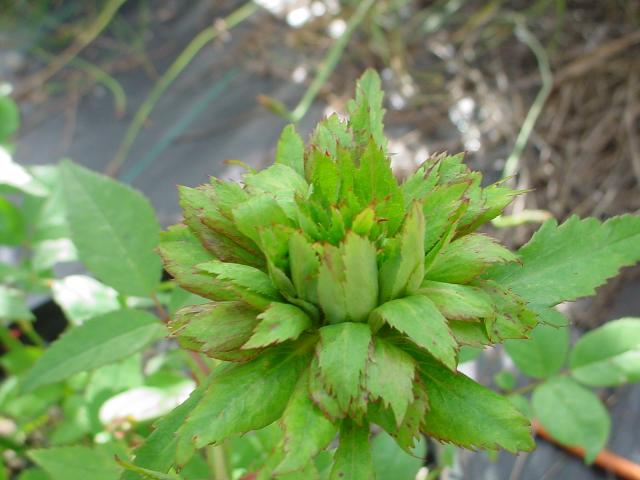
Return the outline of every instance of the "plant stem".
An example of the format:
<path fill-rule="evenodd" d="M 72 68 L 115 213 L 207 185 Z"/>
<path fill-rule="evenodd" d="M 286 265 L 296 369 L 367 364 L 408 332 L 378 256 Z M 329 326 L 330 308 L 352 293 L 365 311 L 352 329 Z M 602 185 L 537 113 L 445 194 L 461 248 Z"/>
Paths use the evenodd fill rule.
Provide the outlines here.
<path fill-rule="evenodd" d="M 203 47 L 223 32 L 216 24 L 202 30 L 185 48 L 154 86 L 136 113 L 114 158 L 106 167 L 105 173 L 111 176 L 115 176 L 123 164 L 138 134 L 161 96 L 173 82 L 184 70 Z M 223 23 L 227 29 L 232 29 L 260 8 L 251 0 L 231 13 L 223 19 Z"/>
<path fill-rule="evenodd" d="M 224 445 L 208 446 L 207 448 L 206 455 L 210 470 L 213 475 L 212 480 L 230 480 L 230 477 L 228 469 L 225 449 Z"/>
<path fill-rule="evenodd" d="M 18 321 L 18 325 L 27 338 L 37 346 L 44 348 L 46 345 L 46 343 L 33 327 L 31 323 L 27 321 L 22 320 Z"/>
<path fill-rule="evenodd" d="M 535 98 L 527 114 L 516 139 L 513 150 L 507 159 L 502 174 L 502 178 L 506 178 L 514 176 L 517 172 L 521 155 L 525 147 L 532 132 L 536 122 L 553 88 L 553 77 L 546 52 L 544 48 L 533 34 L 527 29 L 523 20 L 517 17 L 514 21 L 516 25 L 516 36 L 531 49 L 536 58 L 542 82 L 542 86 Z"/>
<path fill-rule="evenodd" d="M 68 64 L 72 60 L 85 48 L 92 43 L 109 24 L 119 9 L 127 0 L 108 0 L 104 8 L 89 26 L 85 28 L 72 44 L 59 55 L 46 67 L 24 81 L 16 94 L 17 98 L 21 98 L 32 90 L 41 86 Z"/>

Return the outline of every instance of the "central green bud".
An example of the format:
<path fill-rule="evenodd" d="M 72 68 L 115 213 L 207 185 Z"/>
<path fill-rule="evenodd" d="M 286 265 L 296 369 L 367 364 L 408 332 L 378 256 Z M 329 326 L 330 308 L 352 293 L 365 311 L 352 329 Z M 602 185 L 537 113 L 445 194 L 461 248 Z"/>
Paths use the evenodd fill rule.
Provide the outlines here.
<path fill-rule="evenodd" d="M 367 442 L 369 421 L 382 426 L 408 451 L 420 432 L 467 447 L 506 448 L 513 451 L 532 448 L 526 421 L 507 402 L 456 371 L 459 346 L 485 346 L 510 338 L 521 338 L 538 323 L 535 315 L 519 297 L 486 275 L 494 264 L 518 261 L 517 256 L 486 235 L 475 233 L 478 227 L 500 214 L 517 192 L 496 184 L 482 189 L 481 174 L 467 170 L 461 155 L 430 158 L 402 184 L 392 174 L 382 126 L 382 95 L 378 76 L 370 70 L 359 81 L 355 99 L 349 105 L 349 120 L 344 122 L 334 115 L 318 124 L 307 147 L 291 125 L 285 128 L 278 143 L 275 164 L 262 171 L 245 173 L 241 184 L 212 179 L 209 185 L 179 190 L 185 223 L 171 227 L 162 237 L 161 250 L 166 268 L 183 288 L 212 301 L 180 310 L 170 327 L 182 346 L 234 364 L 221 366 L 203 400 L 180 430 L 179 455 L 186 458 L 192 448 L 223 441 L 227 436 L 261 428 L 281 417 L 286 439 L 270 470 L 282 474 L 299 471 L 341 431 L 341 438 Z M 456 417 L 461 395 L 490 396 L 499 399 L 503 424 L 490 437 Z M 369 478 L 348 470 L 341 441 L 333 469 L 347 478 Z M 244 390 L 272 397 L 249 401 Z M 244 402 L 239 413 L 223 402 Z M 311 418 L 306 435 L 298 422 Z"/>

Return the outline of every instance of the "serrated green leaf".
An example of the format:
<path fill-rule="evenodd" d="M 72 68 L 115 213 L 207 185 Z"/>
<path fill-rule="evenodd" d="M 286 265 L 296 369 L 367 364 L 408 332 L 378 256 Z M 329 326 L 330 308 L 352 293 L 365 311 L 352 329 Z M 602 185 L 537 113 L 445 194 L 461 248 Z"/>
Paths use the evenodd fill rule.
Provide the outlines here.
<path fill-rule="evenodd" d="M 265 427 L 280 418 L 294 389 L 300 375 L 310 357 L 287 346 L 272 348 L 249 362 L 214 371 L 212 382 L 201 400 L 191 413 L 179 431 L 178 457 L 179 463 L 187 457 L 194 447 L 200 448 L 208 444 L 216 444 L 235 434 L 240 434 Z"/>
<path fill-rule="evenodd" d="M 127 357 L 142 349 L 165 334 L 165 328 L 154 315 L 138 310 L 116 310 L 93 318 L 76 328 L 70 330 L 51 345 L 24 378 L 22 385 L 23 391 L 31 391 L 40 386 L 57 382 L 83 371 L 91 370 Z"/>
<path fill-rule="evenodd" d="M 531 303 L 543 306 L 552 306 L 562 302 L 593 294 L 595 288 L 617 273 L 621 267 L 635 264 L 640 258 L 640 216 L 624 215 L 612 218 L 603 223 L 594 218 L 580 219 L 575 215 L 558 227 L 556 220 L 546 221 L 528 243 L 518 251 L 523 265 L 507 265 L 495 267 L 486 276 L 499 282 L 525 298 Z"/>
<path fill-rule="evenodd" d="M 285 456 L 274 472 L 277 475 L 289 473 L 303 469 L 321 451 L 333 440 L 337 433 L 338 427 L 324 416 L 322 412 L 315 406 L 309 396 L 309 373 L 307 369 L 301 376 L 291 399 L 283 415 L 281 422 L 285 433 L 284 440 L 284 448 Z"/>
<path fill-rule="evenodd" d="M 389 408 L 385 408 L 380 402 L 369 403 L 368 417 L 372 422 L 377 424 L 393 437 L 399 446 L 407 453 L 411 453 L 416 446 L 416 440 L 422 436 L 421 431 L 426 413 L 428 410 L 428 400 L 426 392 L 419 378 L 415 383 L 414 388 L 414 400 L 410 403 L 402 422 L 398 427 L 395 415 Z"/>
<path fill-rule="evenodd" d="M 280 164 L 275 164 L 255 174 L 247 174 L 243 177 L 243 181 L 247 189 L 250 194 L 267 193 L 273 196 L 278 204 L 290 219 L 294 220 L 297 219 L 297 207 L 295 199 L 296 196 L 303 198 L 307 197 L 308 186 L 303 176 L 299 174 L 292 168 L 286 165 Z"/>
<path fill-rule="evenodd" d="M 354 178 L 354 192 L 363 205 L 373 203 L 378 217 L 385 220 L 387 231 L 392 235 L 399 228 L 403 220 L 404 204 L 401 191 L 391 169 L 390 162 L 383 150 L 370 139 L 369 142 L 360 159 L 360 164 Z"/>
<path fill-rule="evenodd" d="M 540 322 L 550 326 L 559 327 L 565 327 L 569 325 L 569 321 L 567 317 L 563 314 L 553 307 L 546 307 L 532 304 L 528 304 L 528 308 L 532 311 L 536 313 Z"/>
<path fill-rule="evenodd" d="M 331 156 L 327 152 L 320 150 L 317 146 L 308 154 L 313 156 L 313 168 L 311 172 L 311 181 L 313 185 L 313 190 L 311 198 L 319 202 L 326 207 L 337 204 L 340 192 L 340 177 L 338 169 Z"/>
<path fill-rule="evenodd" d="M 517 339 L 526 338 L 530 330 L 534 328 L 538 323 L 537 314 L 526 307 L 526 302 L 511 291 L 492 281 L 484 281 L 477 284 L 491 297 L 492 303 L 495 309 L 495 316 L 485 319 L 486 328 L 488 336 L 492 341 L 497 342 L 507 339 Z"/>
<path fill-rule="evenodd" d="M 421 205 L 415 202 L 410 209 L 400 233 L 396 238 L 397 247 L 381 266 L 379 275 L 380 289 L 380 301 L 384 302 L 396 298 L 416 289 L 424 277 L 424 251 L 425 221 Z"/>
<path fill-rule="evenodd" d="M 565 362 L 569 348 L 569 332 L 567 328 L 557 328 L 545 325 L 540 325 L 531 331 L 528 339 L 516 340 L 507 340 L 504 345 L 506 351 L 519 369 L 525 374 L 537 378 L 547 378 L 558 372 Z"/>
<path fill-rule="evenodd" d="M 595 394 L 568 378 L 558 377 L 548 380 L 533 391 L 532 405 L 537 418 L 550 435 L 560 442 L 568 446 L 581 447 L 585 449 L 585 461 L 589 463 L 593 461 L 599 452 L 605 445 L 609 435 L 611 424 L 608 412 Z"/>
<path fill-rule="evenodd" d="M 282 132 L 277 144 L 275 160 L 276 163 L 285 165 L 291 168 L 304 178 L 304 143 L 302 139 L 297 133 L 294 125 L 290 124 L 285 127 Z"/>
<path fill-rule="evenodd" d="M 430 299 L 420 295 L 416 295 L 390 301 L 376 308 L 371 315 L 370 320 L 376 328 L 384 323 L 405 334 L 411 341 L 431 354 L 449 368 L 454 370 L 456 366 L 456 350 L 457 346 L 446 320 Z"/>
<path fill-rule="evenodd" d="M 373 480 L 374 476 L 370 442 L 369 437 L 370 432 L 368 423 L 364 421 L 363 425 L 358 425 L 352 420 L 348 418 L 342 421 L 339 445 L 334 456 L 334 461 L 330 476 L 330 480 Z"/>
<path fill-rule="evenodd" d="M 159 225 L 152 207 L 148 200 L 138 192 L 120 183 L 86 169 L 66 160 L 60 164 L 60 171 L 72 240 L 78 251 L 79 258 L 98 279 L 124 294 L 145 296 L 154 292 L 159 284 L 161 273 L 160 259 L 154 250 L 158 244 L 159 234 Z"/>
<path fill-rule="evenodd" d="M 382 338 L 378 337 L 374 340 L 366 370 L 366 388 L 373 399 L 380 398 L 384 405 L 391 408 L 395 415 L 397 425 L 401 424 L 410 403 L 414 400 L 413 391 L 415 361 L 410 355 Z"/>
<path fill-rule="evenodd" d="M 425 192 L 422 198 L 425 223 L 427 225 L 426 232 L 424 239 L 424 250 L 429 251 L 447 232 L 462 204 L 464 194 L 469 187 L 468 183 L 458 183 L 456 184 L 442 185 Z"/>
<path fill-rule="evenodd" d="M 270 227 L 277 224 L 291 226 L 290 221 L 283 210 L 274 197 L 268 194 L 262 194 L 250 197 L 247 201 L 239 205 L 233 209 L 233 214 L 236 226 L 241 232 L 259 245 L 261 245 L 260 236 L 260 230 L 265 227 Z"/>
<path fill-rule="evenodd" d="M 350 320 L 357 322 L 366 321 L 369 314 L 377 304 L 378 298 L 377 253 L 373 243 L 367 239 L 350 232 L 341 246 L 341 251 L 345 267 L 344 278 L 344 287 L 347 315 Z"/>
<path fill-rule="evenodd" d="M 459 345 L 480 348 L 491 344 L 484 323 L 479 321 L 467 321 L 449 320 L 449 326 L 454 337 Z"/>
<path fill-rule="evenodd" d="M 598 387 L 613 386 L 640 381 L 640 318 L 632 318 L 628 317 L 613 321 L 587 333 L 579 338 L 571 352 L 570 357 L 571 374 L 577 380 L 586 385 Z"/>
<path fill-rule="evenodd" d="M 60 447 L 45 449 L 31 450 L 28 454 L 31 459 L 45 470 L 52 480 L 85 480 L 89 479 L 96 480 L 113 480 L 118 478 L 122 470 L 114 460 L 114 450 L 105 446 L 98 446 L 93 448 L 82 446 L 73 446 L 69 447 Z"/>
<path fill-rule="evenodd" d="M 383 119 L 385 111 L 382 107 L 383 93 L 381 89 L 380 79 L 378 75 L 374 70 L 368 69 L 359 79 L 356 86 L 356 90 L 355 99 L 349 101 L 347 108 L 350 116 L 349 124 L 353 132 L 356 144 L 364 148 L 372 137 L 379 147 L 385 149 L 387 141 L 384 135 L 383 126 Z"/>
<path fill-rule="evenodd" d="M 322 151 L 328 153 L 332 158 L 336 158 L 339 147 L 343 148 L 351 148 L 353 140 L 351 133 L 346 122 L 341 121 L 337 114 L 334 113 L 317 124 L 312 135 L 311 144 L 317 147 Z"/>
<path fill-rule="evenodd" d="M 375 247 L 372 242 L 367 239 L 350 232 L 343 243 L 338 248 L 331 245 L 325 246 L 318 275 L 318 299 L 327 319 L 331 323 L 343 322 L 349 320 L 357 322 L 366 321 L 367 317 L 378 301 L 378 287 L 377 254 Z"/>
<path fill-rule="evenodd" d="M 195 267 L 205 272 L 215 275 L 218 280 L 224 283 L 228 282 L 239 297 L 244 298 L 248 294 L 254 294 L 261 297 L 257 303 L 269 303 L 269 300 L 277 300 L 282 299 L 277 288 L 276 288 L 268 274 L 263 271 L 251 266 L 233 263 L 226 263 L 214 260 L 199 264 Z"/>
<path fill-rule="evenodd" d="M 446 318 L 458 320 L 468 320 L 492 317 L 495 313 L 490 298 L 484 291 L 477 287 L 468 285 L 462 285 L 425 280 L 416 292 L 429 298 Z"/>
<path fill-rule="evenodd" d="M 470 234 L 457 239 L 446 246 L 435 259 L 431 267 L 426 273 L 427 279 L 436 281 L 463 284 L 469 282 L 477 277 L 493 264 L 511 262 L 516 261 L 518 257 L 501 245 L 493 238 L 480 234 Z"/>
<path fill-rule="evenodd" d="M 511 452 L 529 451 L 536 447 L 531 435 L 529 423 L 511 404 L 508 399 L 479 384 L 462 374 L 449 371 L 427 355 L 415 356 L 426 389 L 429 402 L 429 410 L 425 419 L 425 433 L 440 440 L 468 448 L 479 448 L 492 449 L 503 448 Z"/>
<path fill-rule="evenodd" d="M 318 304 L 318 272 L 320 264 L 317 253 L 311 242 L 309 242 L 301 232 L 294 231 L 289 239 L 289 255 L 291 275 L 291 279 L 296 291 L 298 297 L 307 301 Z"/>
<path fill-rule="evenodd" d="M 235 295 L 225 285 L 209 275 L 196 268 L 197 265 L 214 259 L 213 255 L 203 247 L 191 231 L 185 225 L 175 225 L 160 234 L 160 244 L 158 249 L 163 259 L 166 270 L 174 277 L 181 287 L 188 291 L 212 300 L 222 301 L 234 299 Z"/>
<path fill-rule="evenodd" d="M 300 334 L 311 326 L 311 320 L 307 314 L 294 305 L 274 302 L 270 304 L 267 310 L 258 316 L 259 323 L 257 324 L 251 337 L 244 345 L 243 348 L 257 348 L 264 347 L 289 340 L 294 340 L 298 338 Z"/>
<path fill-rule="evenodd" d="M 238 349 L 250 339 L 258 322 L 258 311 L 241 302 L 226 302 L 210 303 L 185 307 L 179 310 L 169 324 L 169 329 L 173 337 L 177 338 L 183 348 L 199 351 L 211 357 L 218 358 L 221 352 L 230 352 Z"/>
<path fill-rule="evenodd" d="M 341 409 L 336 398 L 329 393 L 325 385 L 321 369 L 320 369 L 317 356 L 314 356 L 311 362 L 309 374 L 309 394 L 312 401 L 323 413 L 329 419 L 334 422 L 346 415 Z"/>
<path fill-rule="evenodd" d="M 325 245 L 324 248 L 318 274 L 318 297 L 319 305 L 323 310 L 326 320 L 330 323 L 335 323 L 344 322 L 347 318 L 348 314 L 344 288 L 345 277 L 344 273 L 345 269 L 344 262 L 339 248 L 329 245 Z"/>
<path fill-rule="evenodd" d="M 205 185 L 195 188 L 179 187 L 180 204 L 184 213 L 184 221 L 200 242 L 208 251 L 212 252 L 214 257 L 222 261 L 234 263 L 240 263 L 257 267 L 264 267 L 264 260 L 255 243 L 239 231 L 233 221 L 232 208 L 248 199 L 248 194 L 236 184 L 226 183 L 219 181 L 211 185 Z"/>
<path fill-rule="evenodd" d="M 358 409 L 361 399 L 366 365 L 371 337 L 371 330 L 367 324 L 361 323 L 347 322 L 320 328 L 320 341 L 316 353 L 323 381 L 329 391 L 337 400 L 341 410 L 346 412 L 354 408 Z"/>

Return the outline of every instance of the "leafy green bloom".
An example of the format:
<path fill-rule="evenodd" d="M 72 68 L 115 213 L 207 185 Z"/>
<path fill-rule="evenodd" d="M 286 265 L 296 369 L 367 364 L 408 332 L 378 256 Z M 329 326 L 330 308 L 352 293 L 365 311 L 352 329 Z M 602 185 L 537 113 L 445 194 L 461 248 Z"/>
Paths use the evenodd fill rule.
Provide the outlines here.
<path fill-rule="evenodd" d="M 211 303 L 182 309 L 169 327 L 182 346 L 228 362 L 219 367 L 178 430 L 177 462 L 185 462 L 194 449 L 280 421 L 285 433 L 282 447 L 269 469 L 279 475 L 301 470 L 341 432 L 332 478 L 370 478 L 369 423 L 380 425 L 407 451 L 422 433 L 469 448 L 529 450 L 533 447 L 527 420 L 506 400 L 456 371 L 460 345 L 482 346 L 524 337 L 538 322 L 538 316 L 516 292 L 487 273 L 501 264 L 517 264 L 519 257 L 485 234 L 476 233 L 479 226 L 497 216 L 517 193 L 499 184 L 481 188 L 481 175 L 464 166 L 462 155 L 436 157 L 428 160 L 402 183 L 393 176 L 383 132 L 380 78 L 370 70 L 360 79 L 347 122 L 334 115 L 319 123 L 306 147 L 291 125 L 286 127 L 278 144 L 275 164 L 260 172 L 248 172 L 240 185 L 212 179 L 209 185 L 179 190 L 185 225 L 175 225 L 162 234 L 160 250 L 166 268 L 183 288 L 210 299 Z"/>

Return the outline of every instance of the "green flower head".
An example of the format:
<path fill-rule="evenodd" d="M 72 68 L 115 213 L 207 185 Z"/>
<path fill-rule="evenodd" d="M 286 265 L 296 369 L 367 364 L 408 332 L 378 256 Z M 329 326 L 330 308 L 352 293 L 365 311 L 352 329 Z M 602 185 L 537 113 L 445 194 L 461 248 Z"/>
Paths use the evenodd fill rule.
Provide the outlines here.
<path fill-rule="evenodd" d="M 178 462 L 183 461 L 197 448 L 280 421 L 285 434 L 282 447 L 270 461 L 269 471 L 276 475 L 300 471 L 340 433 L 340 445 L 334 457 L 334 478 L 370 478 L 369 423 L 376 424 L 393 436 L 401 447 L 409 451 L 421 433 L 469 448 L 527 450 L 533 447 L 527 421 L 504 399 L 456 371 L 460 346 L 481 347 L 514 338 L 523 338 L 539 321 L 526 302 L 490 275 L 497 264 L 519 261 L 517 256 L 490 237 L 476 232 L 479 226 L 499 215 L 517 193 L 499 184 L 481 188 L 481 175 L 466 168 L 462 155 L 431 157 L 402 183 L 393 176 L 383 130 L 382 94 L 378 74 L 368 70 L 358 82 L 355 99 L 348 104 L 349 119 L 344 121 L 334 114 L 317 125 L 307 147 L 291 125 L 285 128 L 277 146 L 275 164 L 261 171 L 246 172 L 240 184 L 213 179 L 205 186 L 179 189 L 185 222 L 163 232 L 160 249 L 166 268 L 180 286 L 211 301 L 180 310 L 169 327 L 182 346 L 223 361 L 190 401 L 199 402 L 178 431 Z"/>

